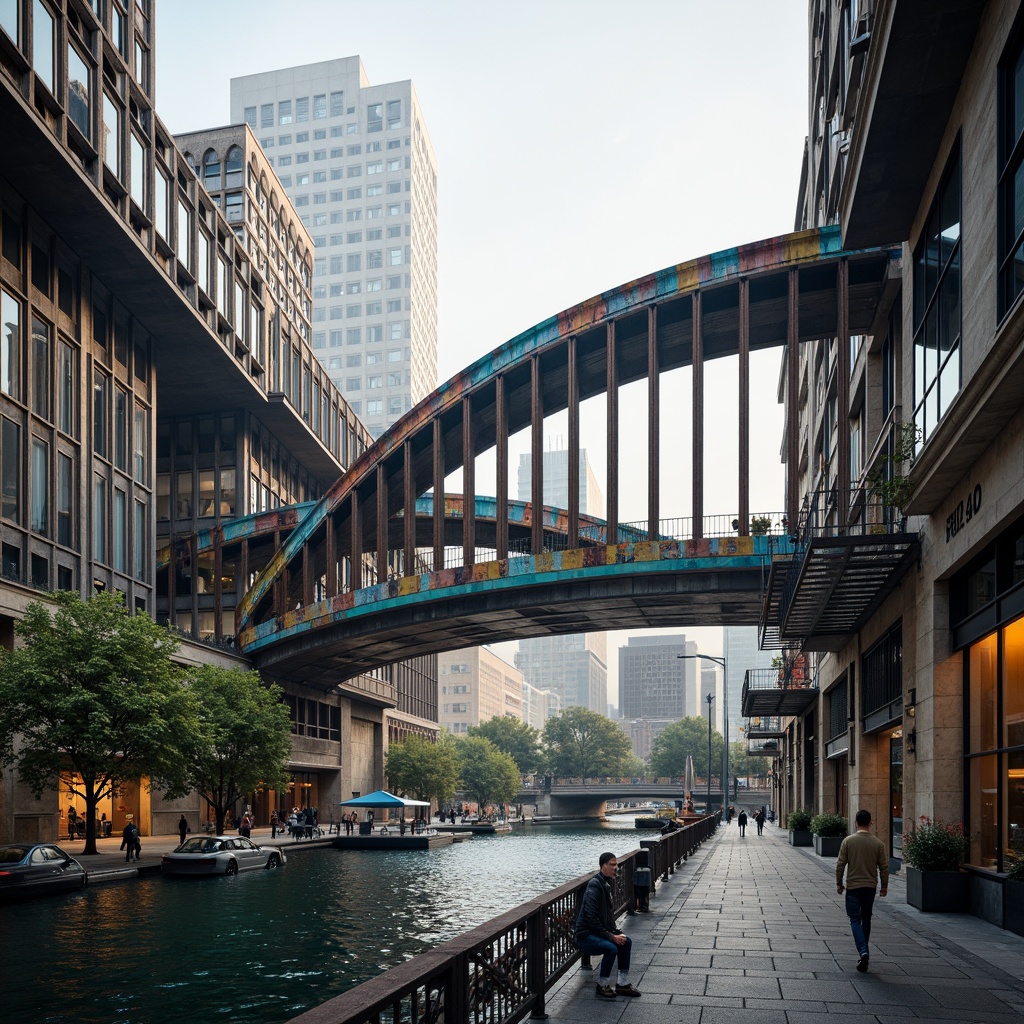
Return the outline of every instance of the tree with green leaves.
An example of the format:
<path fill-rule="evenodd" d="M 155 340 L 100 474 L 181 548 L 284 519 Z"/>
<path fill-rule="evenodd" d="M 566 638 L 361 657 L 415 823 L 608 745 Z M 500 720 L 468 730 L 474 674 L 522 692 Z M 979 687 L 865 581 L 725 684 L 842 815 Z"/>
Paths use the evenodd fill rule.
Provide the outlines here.
<path fill-rule="evenodd" d="M 633 755 L 630 739 L 616 724 L 606 717 L 582 707 L 574 706 L 566 709 L 557 717 L 547 720 L 543 734 L 543 741 L 550 773 L 557 776 L 582 777 L 622 776 L 628 773 Z"/>
<path fill-rule="evenodd" d="M 222 834 L 226 813 L 239 800 L 260 787 L 282 791 L 288 782 L 287 764 L 291 749 L 291 727 L 288 709 L 282 700 L 282 692 L 278 684 L 265 684 L 256 671 L 204 665 L 189 670 L 186 680 L 197 705 L 197 723 L 189 742 L 185 772 L 188 786 L 201 796 L 215 816 L 217 834 Z"/>
<path fill-rule="evenodd" d="M 513 757 L 521 774 L 532 774 L 538 771 L 540 762 L 539 731 L 521 720 L 502 716 L 494 716 L 488 721 L 469 728 L 467 735 L 478 736 L 488 739 L 499 749 Z"/>
<path fill-rule="evenodd" d="M 734 777 L 765 778 L 772 761 L 768 758 L 748 754 L 746 740 L 738 740 L 730 743 L 730 774 Z"/>
<path fill-rule="evenodd" d="M 513 758 L 508 754 L 500 750 L 488 739 L 478 736 L 468 736 L 458 742 L 461 773 L 461 787 L 478 805 L 481 811 L 490 803 L 505 804 L 513 800 L 521 787 L 521 774 Z"/>
<path fill-rule="evenodd" d="M 697 775 L 706 778 L 708 771 L 708 722 L 706 718 L 693 716 L 681 719 L 667 726 L 653 741 L 651 757 L 651 773 L 657 777 L 684 776 L 687 755 L 693 756 L 694 770 Z M 720 774 L 724 744 L 724 737 L 715 730 L 712 735 L 712 776 Z"/>
<path fill-rule="evenodd" d="M 392 792 L 422 800 L 436 801 L 439 807 L 450 803 L 458 787 L 460 776 L 460 764 L 457 741 L 443 730 L 435 743 L 420 735 L 412 735 L 402 742 L 391 744 L 386 757 L 385 774 Z"/>
<path fill-rule="evenodd" d="M 23 645 L 13 650 L 0 652 L 0 762 L 12 766 L 38 799 L 47 789 L 70 793 L 85 803 L 86 855 L 96 853 L 95 821 L 97 803 L 129 783 L 159 784 L 170 797 L 188 792 L 182 753 L 196 730 L 196 702 L 170 659 L 178 643 L 170 631 L 154 623 L 145 613 L 130 614 L 120 596 L 102 593 L 85 600 L 74 592 L 52 594 L 52 606 L 33 601 L 16 628 Z"/>

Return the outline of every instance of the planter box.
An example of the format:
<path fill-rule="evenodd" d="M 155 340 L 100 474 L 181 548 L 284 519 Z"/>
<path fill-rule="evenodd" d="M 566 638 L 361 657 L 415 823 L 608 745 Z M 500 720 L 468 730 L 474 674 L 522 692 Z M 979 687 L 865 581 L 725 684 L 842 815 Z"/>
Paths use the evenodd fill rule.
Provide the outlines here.
<path fill-rule="evenodd" d="M 809 847 L 813 845 L 812 840 L 812 833 L 808 830 L 797 830 L 789 829 L 789 839 L 790 845 L 797 847 Z"/>
<path fill-rule="evenodd" d="M 814 847 L 817 854 L 824 857 L 838 857 L 839 852 L 842 842 L 845 837 L 825 837 L 814 834 Z"/>
<path fill-rule="evenodd" d="M 968 913 L 970 904 L 969 893 L 970 876 L 966 872 L 958 871 L 932 871 L 924 872 L 907 865 L 906 869 L 907 887 L 907 903 L 924 912 L 959 913 Z"/>
<path fill-rule="evenodd" d="M 1024 937 L 1024 881 L 1006 880 L 1004 887 L 1004 928 Z"/>

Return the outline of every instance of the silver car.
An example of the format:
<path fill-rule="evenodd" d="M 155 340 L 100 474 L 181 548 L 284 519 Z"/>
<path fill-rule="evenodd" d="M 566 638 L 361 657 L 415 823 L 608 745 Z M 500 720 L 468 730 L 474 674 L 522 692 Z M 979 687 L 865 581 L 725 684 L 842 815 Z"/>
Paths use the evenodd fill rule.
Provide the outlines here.
<path fill-rule="evenodd" d="M 282 851 L 274 847 L 261 847 L 242 836 L 195 836 L 188 839 L 174 850 L 163 855 L 160 868 L 164 874 L 179 875 L 233 875 L 243 870 L 276 868 L 284 865 L 286 858 Z"/>

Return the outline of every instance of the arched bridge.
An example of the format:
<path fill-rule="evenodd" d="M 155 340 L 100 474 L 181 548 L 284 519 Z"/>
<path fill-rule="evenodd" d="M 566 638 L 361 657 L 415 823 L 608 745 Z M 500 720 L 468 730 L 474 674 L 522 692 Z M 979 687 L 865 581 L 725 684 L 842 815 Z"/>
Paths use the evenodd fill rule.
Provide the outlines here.
<path fill-rule="evenodd" d="M 874 318 L 900 258 L 899 247 L 843 252 L 838 228 L 823 228 L 755 243 L 668 268 L 590 299 L 522 333 L 444 384 L 367 449 L 293 529 L 245 596 L 236 616 L 240 642 L 262 670 L 326 689 L 363 671 L 413 655 L 548 633 L 639 627 L 757 623 L 767 561 L 791 555 L 789 537 L 755 535 L 750 506 L 750 352 L 775 347 L 786 348 L 788 386 L 795 387 L 800 340 L 872 332 Z M 735 455 L 738 508 L 721 517 L 704 514 L 704 363 L 725 356 L 738 356 L 739 441 Z M 531 508 L 542 507 L 544 419 L 557 412 L 568 416 L 568 498 L 562 534 L 546 530 L 543 516 L 529 516 L 529 540 L 517 545 L 509 499 L 509 436 L 528 429 L 532 453 Z M 687 519 L 664 520 L 660 499 L 662 375 L 681 366 L 691 367 L 692 465 Z M 634 381 L 647 381 L 647 519 L 641 524 L 619 522 L 619 389 Z M 579 482 L 580 404 L 593 396 L 604 396 L 607 512 L 603 533 L 581 515 Z M 497 487 L 491 532 L 473 504 L 466 504 L 454 545 L 450 517 L 432 509 L 428 533 L 419 514 L 407 515 L 427 493 L 444 494 L 446 478 L 459 471 L 465 494 L 475 494 L 477 459 L 493 452 Z M 797 403 L 790 403 L 787 461 L 798 464 Z M 797 472 L 787 474 L 786 517 L 795 524 L 798 514 Z M 849 465 L 839 445 L 838 490 L 849 491 Z"/>

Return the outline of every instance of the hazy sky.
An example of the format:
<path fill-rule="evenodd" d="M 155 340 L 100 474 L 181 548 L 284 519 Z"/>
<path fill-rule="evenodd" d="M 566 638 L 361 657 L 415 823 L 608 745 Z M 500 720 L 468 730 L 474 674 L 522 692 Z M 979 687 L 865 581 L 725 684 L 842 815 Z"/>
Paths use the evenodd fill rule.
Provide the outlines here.
<path fill-rule="evenodd" d="M 439 349 L 442 380 L 529 326 L 585 298 L 654 270 L 720 249 L 793 230 L 807 115 L 807 3 L 803 0 L 527 0 L 392 0 L 385 4 L 344 0 L 160 0 L 157 6 L 157 112 L 175 134 L 229 122 L 229 80 L 235 76 L 359 54 L 372 84 L 412 79 L 439 165 Z M 706 513 L 735 513 L 735 364 L 729 361 L 706 369 Z M 768 512 L 782 507 L 781 410 L 776 401 L 778 358 L 772 354 L 755 357 L 751 508 Z M 676 371 L 663 384 L 663 517 L 689 514 L 689 371 Z M 623 521 L 646 518 L 646 417 L 642 387 L 633 385 L 621 396 Z M 604 480 L 603 401 L 583 413 L 583 438 L 600 481 Z M 710 653 L 720 653 L 720 631 L 688 631 Z M 617 648 L 625 640 L 609 636 L 610 700 L 615 700 Z M 563 416 L 545 425 L 548 438 L 566 435 Z M 485 494 L 489 473 L 481 465 L 478 490 Z M 514 438 L 512 451 L 528 450 L 523 438 Z"/>

